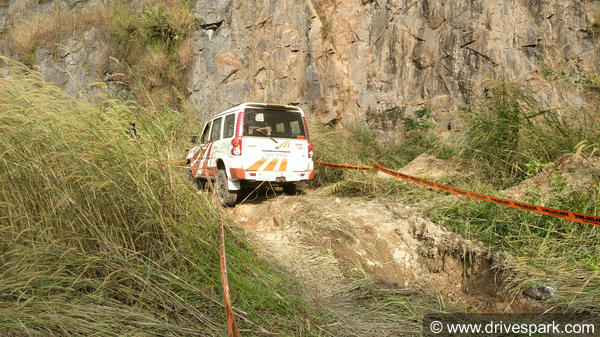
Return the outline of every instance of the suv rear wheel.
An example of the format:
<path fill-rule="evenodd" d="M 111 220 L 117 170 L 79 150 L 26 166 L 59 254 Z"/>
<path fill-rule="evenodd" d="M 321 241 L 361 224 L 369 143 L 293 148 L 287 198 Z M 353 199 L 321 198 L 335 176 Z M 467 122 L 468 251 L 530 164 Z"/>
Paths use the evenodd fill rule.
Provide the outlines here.
<path fill-rule="evenodd" d="M 224 170 L 218 170 L 216 177 L 216 190 L 217 196 L 220 202 L 226 206 L 234 206 L 236 202 L 237 198 L 237 191 L 230 191 L 228 188 L 228 179 L 226 174 Z"/>

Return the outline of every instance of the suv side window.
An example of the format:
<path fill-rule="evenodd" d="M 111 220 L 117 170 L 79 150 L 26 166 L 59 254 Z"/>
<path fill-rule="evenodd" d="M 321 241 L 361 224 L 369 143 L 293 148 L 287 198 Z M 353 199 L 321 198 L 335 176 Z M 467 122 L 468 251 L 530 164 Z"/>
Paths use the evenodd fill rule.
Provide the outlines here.
<path fill-rule="evenodd" d="M 302 135 L 303 133 L 300 126 L 300 122 L 298 121 L 291 121 L 290 124 L 291 131 L 293 136 Z"/>
<path fill-rule="evenodd" d="M 279 134 L 284 134 L 286 132 L 284 123 L 278 123 L 276 124 L 275 125 L 275 132 Z"/>
<path fill-rule="evenodd" d="M 215 141 L 220 139 L 221 133 L 222 117 L 220 117 L 212 121 L 212 128 L 210 137 L 210 141 Z"/>
<path fill-rule="evenodd" d="M 235 125 L 235 114 L 230 114 L 225 117 L 224 123 L 223 138 L 229 138 L 233 137 L 234 133 Z"/>
<path fill-rule="evenodd" d="M 208 137 L 210 128 L 210 122 L 209 122 L 205 125 L 201 138 L 201 144 L 203 144 L 207 142 L 208 141 Z"/>

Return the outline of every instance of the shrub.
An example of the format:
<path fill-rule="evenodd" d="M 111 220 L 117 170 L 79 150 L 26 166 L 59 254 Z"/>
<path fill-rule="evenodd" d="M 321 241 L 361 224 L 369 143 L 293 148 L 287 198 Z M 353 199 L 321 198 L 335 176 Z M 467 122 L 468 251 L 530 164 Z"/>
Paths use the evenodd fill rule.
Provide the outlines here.
<path fill-rule="evenodd" d="M 165 106 L 180 106 L 185 103 L 178 101 L 177 97 L 183 88 L 183 72 L 191 63 L 194 57 L 193 42 L 188 36 L 196 22 L 186 1 L 180 0 L 173 0 L 167 4 L 160 2 L 149 2 L 142 12 L 134 11 L 128 4 L 120 3 L 115 6 L 113 23 L 110 29 L 113 42 L 115 55 L 128 66 L 125 72 L 129 74 L 127 81 L 136 99 L 146 105 L 150 105 L 159 109 Z"/>
<path fill-rule="evenodd" d="M 539 102 L 516 85 L 501 81 L 487 83 L 489 95 L 482 105 L 476 107 L 472 110 L 462 110 L 469 129 L 467 136 L 465 156 L 484 165 L 488 180 L 499 186 L 509 186 L 521 180 L 527 176 L 532 163 L 550 163 L 563 154 L 579 151 L 582 144 L 588 144 L 584 147 L 590 150 L 600 141 L 600 132 L 598 128 L 600 124 L 599 116 L 590 112 L 579 110 L 568 113 L 561 113 L 554 109 L 545 109 Z"/>
<path fill-rule="evenodd" d="M 326 39 L 328 38 L 332 28 L 332 22 L 323 17 L 322 16 L 321 21 L 322 21 L 321 34 L 322 39 Z"/>
<path fill-rule="evenodd" d="M 365 120 L 368 125 L 372 128 L 377 129 L 388 129 L 395 130 L 397 125 L 398 121 L 402 119 L 405 111 L 405 107 L 396 106 L 379 112 L 372 110 L 370 107 L 365 114 Z"/>
<path fill-rule="evenodd" d="M 345 131 L 338 130 L 332 127 L 314 125 L 310 128 L 314 131 L 311 139 L 315 145 L 315 159 L 325 161 L 355 165 L 370 166 L 374 163 L 378 163 L 396 170 L 405 165 L 424 152 L 432 150 L 437 140 L 429 128 L 412 130 L 405 134 L 403 138 L 393 141 L 386 142 L 378 139 L 374 130 L 365 122 L 360 122 L 347 126 Z M 337 183 L 329 191 L 345 195 L 364 195 L 363 191 L 371 190 L 366 196 L 375 197 L 385 195 L 391 196 L 404 189 L 404 185 L 392 183 L 388 180 L 376 179 L 373 172 L 354 172 L 347 170 L 332 169 L 324 167 L 318 167 L 318 172 L 314 183 L 319 186 Z M 439 153 L 447 153 L 441 149 Z"/>
<path fill-rule="evenodd" d="M 430 122 L 431 116 L 431 109 L 424 105 L 423 107 L 413 112 L 415 118 L 410 117 L 404 118 L 404 125 L 405 131 L 410 131 L 414 130 L 427 129 L 432 127 L 434 125 Z"/>
<path fill-rule="evenodd" d="M 188 37 L 186 40 L 181 43 L 177 51 L 178 63 L 181 65 L 182 69 L 187 69 L 191 66 L 193 59 L 195 55 L 193 41 L 192 37 Z"/>

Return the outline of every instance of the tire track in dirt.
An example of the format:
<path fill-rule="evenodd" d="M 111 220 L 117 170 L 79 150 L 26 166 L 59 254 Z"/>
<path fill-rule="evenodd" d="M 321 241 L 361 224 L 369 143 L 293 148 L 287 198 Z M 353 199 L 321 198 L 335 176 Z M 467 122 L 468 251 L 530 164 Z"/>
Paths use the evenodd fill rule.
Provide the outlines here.
<path fill-rule="evenodd" d="M 376 282 L 392 289 L 418 289 L 435 296 L 441 295 L 444 300 L 468 312 L 504 312 L 508 313 L 539 312 L 543 308 L 534 301 L 520 296 L 506 297 L 501 293 L 502 279 L 501 267 L 504 259 L 503 253 L 491 251 L 478 242 L 472 241 L 418 216 L 415 209 L 398 203 L 332 197 L 319 190 L 309 190 L 307 194 L 295 196 L 278 196 L 239 205 L 227 211 L 256 246 L 285 270 L 293 274 L 316 299 L 332 291 L 333 286 L 347 283 L 351 274 L 364 273 Z"/>

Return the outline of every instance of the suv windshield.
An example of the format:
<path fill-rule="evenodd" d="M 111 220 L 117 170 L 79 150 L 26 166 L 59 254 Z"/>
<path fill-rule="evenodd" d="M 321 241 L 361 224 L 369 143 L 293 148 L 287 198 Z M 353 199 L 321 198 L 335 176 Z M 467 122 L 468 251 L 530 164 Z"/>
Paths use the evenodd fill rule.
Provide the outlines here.
<path fill-rule="evenodd" d="M 305 133 L 302 118 L 300 113 L 293 111 L 268 109 L 254 108 L 245 109 L 244 118 L 244 135 L 247 136 L 285 138 L 292 138 L 305 139 Z"/>

